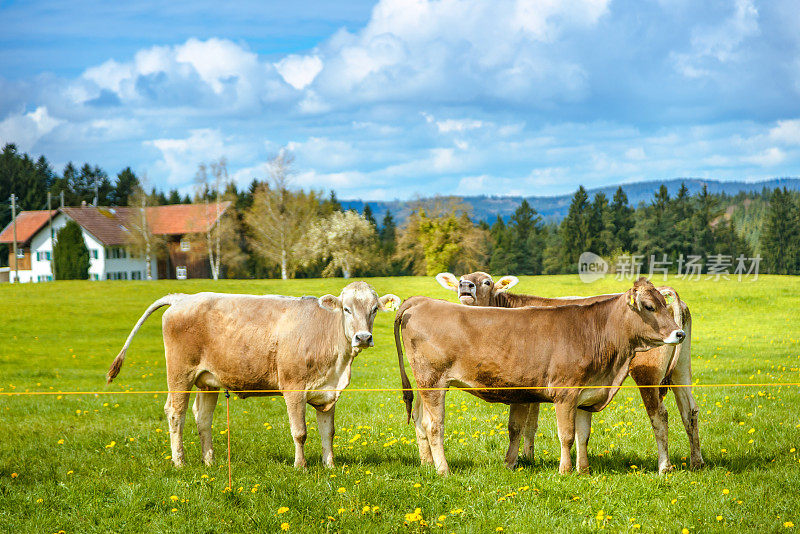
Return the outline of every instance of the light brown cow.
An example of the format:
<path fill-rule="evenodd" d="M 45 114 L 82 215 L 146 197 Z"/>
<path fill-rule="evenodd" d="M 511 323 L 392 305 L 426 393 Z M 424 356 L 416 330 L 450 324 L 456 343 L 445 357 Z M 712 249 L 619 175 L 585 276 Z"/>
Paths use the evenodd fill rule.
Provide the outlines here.
<path fill-rule="evenodd" d="M 345 287 L 339 296 L 305 297 L 300 298 L 269 295 L 248 295 L 209 293 L 169 295 L 153 303 L 140 318 L 108 372 L 108 383 L 118 375 L 133 337 L 150 314 L 160 307 L 171 306 L 162 319 L 169 393 L 165 407 L 170 433 L 173 463 L 178 467 L 184 464 L 182 432 L 191 389 L 196 385 L 200 390 L 195 399 L 193 410 L 200 437 L 203 461 L 210 465 L 213 460 L 211 424 L 220 387 L 231 390 L 241 397 L 282 394 L 285 400 L 295 447 L 295 467 L 305 467 L 304 445 L 306 438 L 305 412 L 307 403 L 316 409 L 325 466 L 333 466 L 334 411 L 339 392 L 349 384 L 353 359 L 363 349 L 373 346 L 372 329 L 377 311 L 395 309 L 400 303 L 399 297 L 389 294 L 379 298 L 374 289 L 365 282 L 353 282 Z"/>
<path fill-rule="evenodd" d="M 515 465 L 518 454 L 521 428 L 527 416 L 527 402 L 551 402 L 555 405 L 561 449 L 560 472 L 571 471 L 570 451 L 575 437 L 576 410 L 599 411 L 610 402 L 627 374 L 630 363 L 635 354 L 663 345 L 680 343 L 686 335 L 676 323 L 663 295 L 648 281 L 642 277 L 623 295 L 589 304 L 543 308 L 531 307 L 512 309 L 468 307 L 426 297 L 413 297 L 405 301 L 397 312 L 394 329 L 407 412 L 411 418 L 413 397 L 403 363 L 404 347 L 419 389 L 419 398 L 413 410 L 418 445 L 423 463 L 432 462 L 441 475 L 449 472 L 443 449 L 443 426 L 446 389 L 451 386 L 469 388 L 469 393 L 491 402 L 511 404 L 511 417 L 517 424 L 509 426 L 510 445 L 506 459 L 506 465 Z M 586 449 L 579 443 L 577 454 L 578 470 L 589 468 Z"/>
<path fill-rule="evenodd" d="M 666 345 L 638 355 L 631 363 L 630 374 L 640 389 L 640 393 L 652 425 L 658 451 L 658 466 L 661 473 L 672 469 L 668 453 L 668 428 L 667 411 L 662 402 L 668 388 L 652 387 L 667 384 L 676 384 L 680 386 L 673 389 L 678 407 L 689 439 L 691 454 L 690 467 L 699 468 L 704 465 L 700 446 L 698 422 L 698 408 L 691 391 L 691 315 L 688 307 L 672 287 L 658 287 L 659 291 L 667 298 L 677 324 L 686 332 L 686 339 L 678 346 Z M 584 304 L 617 297 L 619 293 L 586 297 L 545 298 L 532 295 L 505 293 L 519 281 L 515 276 L 504 276 L 496 282 L 486 272 L 475 272 L 462 276 L 459 281 L 450 273 L 441 273 L 435 278 L 443 287 L 457 292 L 460 302 L 467 305 L 505 307 L 542 306 L 546 307 L 568 304 Z M 538 426 L 539 404 L 533 402 L 529 407 L 529 415 L 522 431 L 524 436 L 523 455 L 533 459 L 534 439 Z M 590 436 L 591 413 L 578 414 L 588 420 L 579 426 L 576 440 L 586 446 Z"/>

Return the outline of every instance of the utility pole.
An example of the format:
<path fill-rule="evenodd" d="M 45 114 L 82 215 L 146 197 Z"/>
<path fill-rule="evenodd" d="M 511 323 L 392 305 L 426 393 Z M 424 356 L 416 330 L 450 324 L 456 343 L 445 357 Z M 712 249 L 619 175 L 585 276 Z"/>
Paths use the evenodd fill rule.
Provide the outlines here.
<path fill-rule="evenodd" d="M 60 207 L 63 208 L 65 207 L 64 194 L 64 192 L 63 189 L 60 193 Z"/>
<path fill-rule="evenodd" d="M 14 258 L 15 278 L 15 282 L 19 284 L 19 260 L 17 250 L 17 232 L 16 209 L 16 198 L 13 193 L 11 196 L 12 222 L 13 220 L 13 252 Z"/>
<path fill-rule="evenodd" d="M 51 250 L 50 259 L 51 279 L 55 279 L 54 275 L 53 262 L 54 237 L 53 233 L 52 220 L 51 197 L 51 192 L 48 190 L 47 197 L 48 221 L 50 237 L 50 244 Z"/>

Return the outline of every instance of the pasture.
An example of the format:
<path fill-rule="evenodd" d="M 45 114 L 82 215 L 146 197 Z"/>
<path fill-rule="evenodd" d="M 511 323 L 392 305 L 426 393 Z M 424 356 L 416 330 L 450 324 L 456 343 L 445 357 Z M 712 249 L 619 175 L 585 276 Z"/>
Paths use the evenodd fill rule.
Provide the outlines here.
<path fill-rule="evenodd" d="M 696 472 L 687 469 L 688 442 L 671 393 L 666 399 L 670 420 L 670 456 L 677 469 L 665 476 L 657 475 L 655 441 L 637 389 L 622 389 L 608 408 L 594 416 L 590 450 L 591 475 L 557 475 L 559 447 L 552 405 L 542 405 L 535 461 L 510 472 L 501 465 L 506 443 L 507 406 L 485 403 L 463 392 L 448 392 L 445 449 L 453 474 L 448 478 L 438 478 L 432 467 L 420 468 L 413 426 L 406 424 L 400 392 L 344 392 L 336 408 L 335 469 L 323 469 L 313 410 L 308 411 L 307 471 L 292 468 L 294 449 L 282 398 L 231 399 L 233 492 L 227 492 L 225 401 L 221 394 L 214 421 L 216 465 L 202 466 L 194 421 L 188 414 L 185 437 L 188 467 L 178 470 L 171 463 L 163 394 L 0 396 L 0 532 L 240 532 L 244 531 L 335 532 L 456 532 L 613 531 L 637 532 L 792 531 L 800 527 L 800 386 L 698 387 L 693 391 L 700 405 L 700 433 L 706 468 Z M 106 387 L 105 373 L 137 319 L 148 305 L 168 292 L 214 291 L 298 295 L 339 294 L 344 279 L 309 280 L 108 282 L 62 282 L 20 286 L 0 285 L 0 392 L 163 390 L 166 386 L 159 311 L 139 330 L 117 381 Z M 697 384 L 800 382 L 800 277 L 761 276 L 757 281 L 671 281 L 693 312 L 693 373 Z M 355 359 L 350 388 L 398 388 L 400 383 L 391 325 L 394 313 L 382 313 L 375 322 L 375 345 Z M 511 291 L 553 296 L 591 294 L 626 290 L 631 284 L 608 279 L 586 286 L 576 276 L 526 277 Z M 455 294 L 442 289 L 432 278 L 368 278 L 380 295 L 390 291 L 404 298 L 421 293 L 455 301 Z"/>

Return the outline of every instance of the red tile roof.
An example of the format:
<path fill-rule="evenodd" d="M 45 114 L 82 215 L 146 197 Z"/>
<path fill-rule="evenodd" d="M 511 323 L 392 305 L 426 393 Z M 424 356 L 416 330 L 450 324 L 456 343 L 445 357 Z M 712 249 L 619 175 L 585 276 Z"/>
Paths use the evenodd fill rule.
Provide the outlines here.
<path fill-rule="evenodd" d="M 217 216 L 216 204 L 188 204 L 148 207 L 148 221 L 153 234 L 162 235 L 170 235 L 206 232 L 210 226 L 216 222 Z M 221 202 L 220 213 L 222 214 L 233 204 L 229 201 Z"/>
<path fill-rule="evenodd" d="M 21 244 L 26 244 L 41 228 L 47 224 L 50 216 L 56 214 L 57 210 L 46 211 L 48 210 L 33 210 L 31 211 L 22 211 L 17 216 L 17 242 Z M 7 226 L 0 234 L 0 243 L 13 243 L 14 238 L 13 227 L 13 221 L 7 225 Z"/>
<path fill-rule="evenodd" d="M 128 231 L 124 226 L 125 215 L 130 208 L 115 208 L 88 206 L 70 207 L 61 208 L 60 211 L 70 218 L 105 245 L 124 245 L 128 240 Z"/>
<path fill-rule="evenodd" d="M 127 244 L 128 237 L 127 221 L 138 214 L 136 208 L 124 207 L 108 207 L 82 206 L 80 207 L 67 207 L 52 211 L 53 216 L 60 211 L 76 222 L 106 246 Z M 217 219 L 217 210 L 215 204 L 191 204 L 147 207 L 147 217 L 152 233 L 159 235 L 176 235 L 205 232 Z M 23 211 L 17 215 L 17 243 L 26 243 L 48 222 L 48 211 Z M 13 239 L 12 223 L 0 235 L 0 243 L 11 243 Z M 232 205 L 230 201 L 221 202 L 220 213 L 223 214 Z"/>

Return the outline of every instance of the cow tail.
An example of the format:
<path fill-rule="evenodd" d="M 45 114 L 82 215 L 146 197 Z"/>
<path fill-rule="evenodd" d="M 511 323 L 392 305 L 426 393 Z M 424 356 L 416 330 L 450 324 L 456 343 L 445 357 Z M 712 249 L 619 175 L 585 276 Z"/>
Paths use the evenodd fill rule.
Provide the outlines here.
<path fill-rule="evenodd" d="M 400 333 L 402 317 L 405 311 L 409 308 L 408 300 L 398 309 L 394 323 L 394 334 L 403 391 L 403 399 L 406 405 L 407 419 L 407 424 L 411 418 L 413 399 L 413 391 L 405 369 L 402 344 Z"/>
<path fill-rule="evenodd" d="M 119 374 L 125 358 L 127 349 L 129 348 L 133 338 L 148 317 L 156 310 L 162 307 L 172 305 L 182 299 L 186 295 L 177 293 L 168 295 L 157 300 L 149 306 L 133 328 L 121 350 L 112 363 L 107 375 L 107 383 L 111 383 L 115 377 Z"/>

